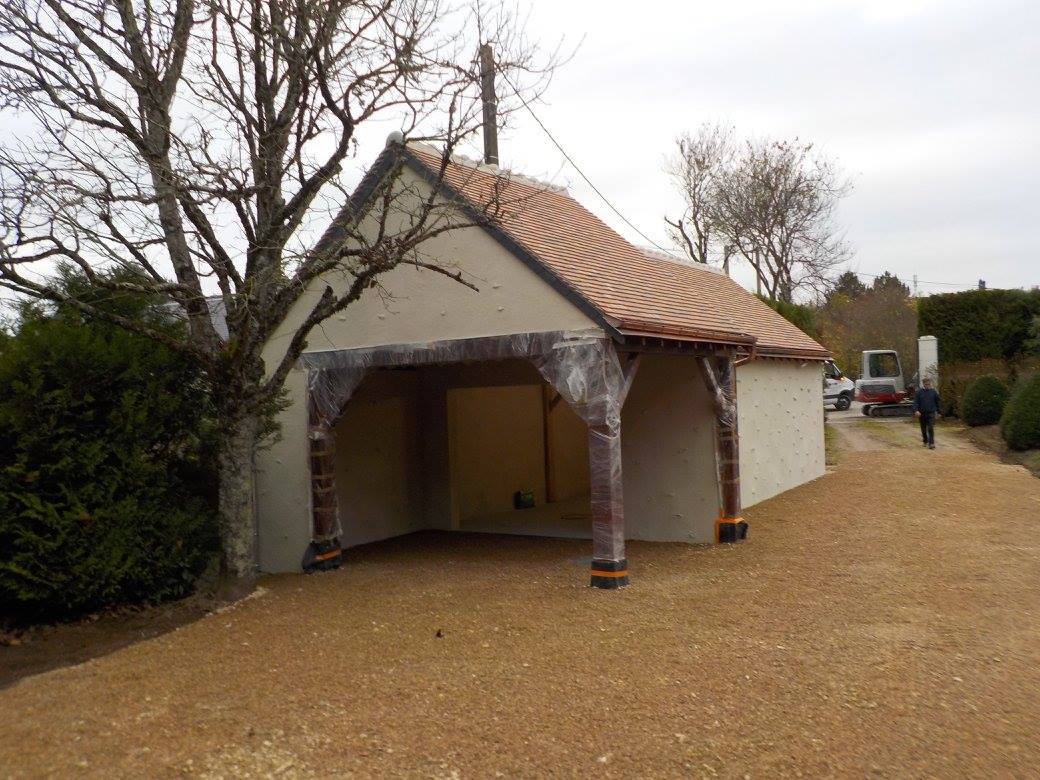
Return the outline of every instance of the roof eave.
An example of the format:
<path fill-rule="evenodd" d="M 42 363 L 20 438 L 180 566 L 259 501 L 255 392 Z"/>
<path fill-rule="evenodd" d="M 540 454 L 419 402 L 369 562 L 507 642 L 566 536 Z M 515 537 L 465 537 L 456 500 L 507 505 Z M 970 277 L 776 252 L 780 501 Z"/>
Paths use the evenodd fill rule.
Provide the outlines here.
<path fill-rule="evenodd" d="M 620 332 L 625 339 L 634 338 L 665 339 L 663 340 L 692 342 L 744 348 L 748 348 L 754 346 L 756 340 L 753 336 L 737 333 L 648 326 L 641 326 L 623 323 L 620 328 Z"/>
<path fill-rule="evenodd" d="M 756 352 L 757 357 L 763 358 L 794 359 L 820 361 L 825 361 L 831 359 L 831 353 L 824 349 L 815 350 L 762 346 L 758 345 Z"/>

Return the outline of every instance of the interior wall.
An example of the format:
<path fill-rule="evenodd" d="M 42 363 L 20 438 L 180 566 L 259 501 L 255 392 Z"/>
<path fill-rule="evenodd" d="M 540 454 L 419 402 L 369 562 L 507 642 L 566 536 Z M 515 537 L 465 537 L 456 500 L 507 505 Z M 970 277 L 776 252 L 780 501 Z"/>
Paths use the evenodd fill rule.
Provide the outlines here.
<path fill-rule="evenodd" d="M 586 426 L 562 400 L 546 417 L 549 392 L 540 374 L 526 359 L 441 367 L 430 379 L 440 384 L 448 411 L 450 482 L 455 504 L 448 503 L 453 526 L 460 530 L 584 538 L 591 536 L 588 476 Z M 535 508 L 516 510 L 512 502 L 515 491 L 528 488 L 534 492 Z M 547 491 L 546 444 L 551 451 L 549 478 L 556 480 L 557 492 L 551 503 Z"/>
<path fill-rule="evenodd" d="M 748 507 L 820 476 L 825 472 L 822 383 L 821 364 L 817 361 L 759 359 L 737 368 L 738 427 L 740 439 L 741 505 Z"/>
<path fill-rule="evenodd" d="M 449 442 L 453 492 L 453 521 L 462 522 L 475 518 L 514 510 L 513 494 L 522 490 L 532 490 L 536 506 L 546 503 L 545 452 L 543 444 L 542 387 L 535 385 L 449 389 L 447 394 L 449 429 Z"/>
<path fill-rule="evenodd" d="M 420 399 L 423 419 L 424 505 L 424 527 L 446 530 L 452 528 L 452 508 L 447 393 L 453 388 L 510 386 L 514 385 L 537 385 L 541 380 L 540 374 L 528 360 L 521 359 L 489 362 L 425 367 L 418 371 L 422 388 Z"/>
<path fill-rule="evenodd" d="M 342 528 L 341 543 L 344 548 L 408 533 L 424 527 L 424 484 L 421 407 L 419 400 L 421 389 L 418 371 L 376 371 L 366 378 L 346 407 L 336 427 L 336 485 Z"/>
<path fill-rule="evenodd" d="M 557 501 L 572 501 L 589 497 L 591 489 L 588 456 L 588 429 L 586 424 L 565 401 L 559 399 L 555 392 L 545 386 L 545 410 L 547 422 L 547 439 L 550 452 L 548 476 L 552 484 L 552 500 Z M 554 405 L 550 403 L 555 397 L 559 400 Z"/>
<path fill-rule="evenodd" d="M 718 506 L 712 403 L 693 357 L 644 354 L 622 413 L 622 449 L 626 534 L 627 538 L 665 541 L 713 542 Z"/>

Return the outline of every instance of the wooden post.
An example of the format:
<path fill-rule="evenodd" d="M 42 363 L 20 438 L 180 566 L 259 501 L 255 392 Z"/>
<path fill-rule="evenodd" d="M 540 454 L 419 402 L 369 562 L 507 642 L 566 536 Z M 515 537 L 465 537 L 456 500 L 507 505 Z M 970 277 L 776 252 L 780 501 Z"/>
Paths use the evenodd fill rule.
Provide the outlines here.
<path fill-rule="evenodd" d="M 332 430 L 320 423 L 314 423 L 313 418 L 309 429 L 309 447 L 313 527 L 313 538 L 317 541 L 327 540 L 335 536 L 338 505 L 334 481 L 335 457 L 335 437 Z"/>
<path fill-rule="evenodd" d="M 629 585 L 627 561 L 625 553 L 625 534 L 620 421 L 614 429 L 608 425 L 589 425 L 588 440 L 591 486 L 591 504 L 593 524 L 593 553 L 591 586 L 610 590 Z M 623 406 L 633 382 L 640 360 L 640 354 L 630 354 L 622 368 L 622 384 L 618 391 L 618 411 Z"/>
<path fill-rule="evenodd" d="M 716 523 L 716 542 L 735 542 L 747 537 L 747 524 L 741 517 L 738 416 L 735 368 L 733 360 L 728 356 L 721 356 L 712 361 L 703 357 L 700 364 L 705 383 L 712 394 L 715 413 L 715 451 L 720 504 L 719 518 Z"/>
<path fill-rule="evenodd" d="M 338 538 L 338 502 L 335 483 L 335 435 L 332 429 L 317 411 L 313 399 L 308 398 L 308 437 L 312 522 L 312 541 L 305 552 L 302 567 L 305 572 L 322 571 L 337 568 L 341 564 L 342 554 Z"/>
<path fill-rule="evenodd" d="M 608 589 L 620 588 L 629 584 L 625 546 L 624 513 L 621 459 L 620 430 L 614 431 L 606 425 L 588 426 L 588 443 L 590 467 L 593 552 L 591 583 L 593 587 Z"/>
<path fill-rule="evenodd" d="M 555 438 L 553 430 L 552 415 L 561 400 L 562 396 L 547 384 L 544 384 L 542 393 L 544 470 L 546 493 L 546 503 L 554 503 L 557 499 L 555 465 L 554 460 Z"/>

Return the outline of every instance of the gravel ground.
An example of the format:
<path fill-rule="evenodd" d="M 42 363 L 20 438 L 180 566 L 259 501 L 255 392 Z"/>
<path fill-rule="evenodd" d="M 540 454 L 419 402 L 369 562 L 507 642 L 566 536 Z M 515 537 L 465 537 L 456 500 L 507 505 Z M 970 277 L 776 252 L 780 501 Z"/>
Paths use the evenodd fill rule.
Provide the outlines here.
<path fill-rule="evenodd" d="M 0 776 L 471 776 L 744 776 L 1035 777 L 1040 761 L 1040 550 L 1040 480 L 977 451 L 894 448 L 845 452 L 828 476 L 747 511 L 752 538 L 735 548 L 631 543 L 632 586 L 621 593 L 587 589 L 587 542 L 423 534 L 354 551 L 346 568 L 328 575 L 268 577 L 256 597 L 169 633 L 76 666 L 25 679 L 0 692 Z"/>

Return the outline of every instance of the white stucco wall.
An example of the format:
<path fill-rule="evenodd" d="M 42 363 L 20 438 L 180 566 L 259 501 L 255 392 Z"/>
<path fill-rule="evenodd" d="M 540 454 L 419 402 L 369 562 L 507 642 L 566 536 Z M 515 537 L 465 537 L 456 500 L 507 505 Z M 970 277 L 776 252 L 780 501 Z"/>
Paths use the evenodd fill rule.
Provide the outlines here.
<path fill-rule="evenodd" d="M 818 477 L 825 472 L 821 365 L 816 361 L 803 362 L 788 360 L 760 359 L 737 368 L 738 427 L 740 439 L 741 503 L 747 507 Z"/>
<path fill-rule="evenodd" d="M 403 266 L 381 277 L 382 291 L 368 289 L 358 301 L 311 333 L 308 351 L 340 349 L 553 330 L 580 330 L 596 327 L 589 318 L 481 230 L 472 228 L 440 235 L 423 245 L 424 254 L 439 259 L 478 287 L 477 292 L 432 271 Z M 285 384 L 291 404 L 280 416 L 281 438 L 273 447 L 260 453 L 258 460 L 258 524 L 261 569 L 269 572 L 296 571 L 310 536 L 310 499 L 307 462 L 307 424 L 305 406 L 305 372 L 294 370 Z M 326 284 L 339 292 L 349 284 L 350 277 L 338 272 L 316 280 L 291 311 L 263 354 L 269 371 L 273 370 L 295 328 L 305 317 Z M 422 188 L 412 173 L 403 174 L 405 186 Z"/>
<path fill-rule="evenodd" d="M 287 378 L 285 389 L 293 404 L 278 416 L 282 428 L 278 441 L 257 455 L 257 496 L 256 505 L 259 538 L 258 543 L 260 566 L 264 572 L 299 571 L 303 554 L 310 537 L 309 517 L 310 507 L 310 489 L 308 465 L 308 448 L 305 407 L 298 400 L 305 397 L 306 374 L 294 369 Z"/>
<path fill-rule="evenodd" d="M 424 461 L 420 378 L 416 371 L 375 372 L 367 378 L 346 408 L 336 428 L 336 485 L 343 529 L 340 539 L 344 548 L 405 534 L 425 527 L 423 513 L 425 501 Z"/>
<path fill-rule="evenodd" d="M 663 541 L 712 542 L 718 512 L 712 404 L 695 360 L 689 357 L 652 355 L 644 355 L 622 412 L 622 449 L 626 534 L 628 538 Z"/>

